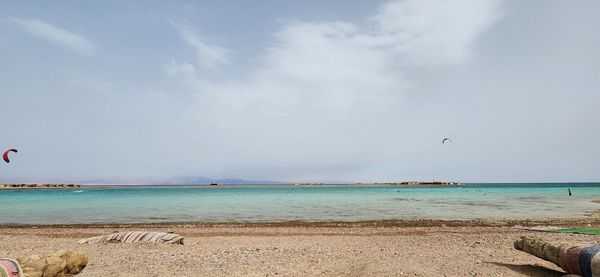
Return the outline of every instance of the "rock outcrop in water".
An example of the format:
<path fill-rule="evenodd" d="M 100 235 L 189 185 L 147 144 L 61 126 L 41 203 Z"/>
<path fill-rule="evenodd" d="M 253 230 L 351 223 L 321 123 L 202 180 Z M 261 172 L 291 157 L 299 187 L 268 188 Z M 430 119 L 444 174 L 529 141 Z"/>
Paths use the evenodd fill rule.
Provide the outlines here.
<path fill-rule="evenodd" d="M 76 188 L 80 188 L 81 186 L 77 184 L 0 184 L 0 190 L 5 189 L 57 189 Z"/>
<path fill-rule="evenodd" d="M 459 186 L 463 184 L 456 182 L 450 182 L 434 181 L 428 182 L 408 181 L 402 182 L 387 182 L 365 183 L 356 183 L 350 184 L 355 186 L 376 185 L 385 185 L 408 186 L 416 186 L 420 185 L 427 186 Z M 335 185 L 337 184 L 315 183 L 294 183 L 294 186 L 320 186 Z"/>
<path fill-rule="evenodd" d="M 327 184 L 321 183 L 294 183 L 294 186 L 323 186 Z"/>
<path fill-rule="evenodd" d="M 406 181 L 404 182 L 393 182 L 375 183 L 378 185 L 405 185 L 416 186 L 420 185 L 429 186 L 458 186 L 462 184 L 458 182 L 454 182 L 434 181 L 429 182 L 411 181 Z"/>

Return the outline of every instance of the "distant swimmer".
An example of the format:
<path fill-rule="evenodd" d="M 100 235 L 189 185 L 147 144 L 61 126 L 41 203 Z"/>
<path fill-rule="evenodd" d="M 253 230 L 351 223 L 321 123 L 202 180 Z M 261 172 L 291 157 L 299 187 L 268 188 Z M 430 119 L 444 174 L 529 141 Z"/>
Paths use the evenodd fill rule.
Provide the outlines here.
<path fill-rule="evenodd" d="M 446 139 L 445 137 L 442 141 L 442 144 L 445 144 L 447 142 L 453 142 L 451 139 L 446 137 Z"/>
<path fill-rule="evenodd" d="M 568 189 L 568 195 L 571 196 L 572 196 L 572 193 L 570 189 Z"/>

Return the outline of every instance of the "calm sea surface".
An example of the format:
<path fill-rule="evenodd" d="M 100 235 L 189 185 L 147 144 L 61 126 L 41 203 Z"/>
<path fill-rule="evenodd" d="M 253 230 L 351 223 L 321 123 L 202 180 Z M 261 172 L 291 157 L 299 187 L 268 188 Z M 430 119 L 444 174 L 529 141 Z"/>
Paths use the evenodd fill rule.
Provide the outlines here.
<path fill-rule="evenodd" d="M 344 221 L 394 219 L 478 219 L 574 218 L 584 217 L 586 212 L 600 209 L 600 205 L 590 201 L 600 199 L 600 183 L 579 184 L 469 184 L 459 187 L 334 186 L 329 187 L 254 186 L 186 187 L 133 187 L 83 188 L 82 193 L 71 190 L 0 190 L 0 224 L 14 223 L 23 224 L 115 223 L 201 221 L 235 222 L 244 221 L 287 221 L 294 220 L 317 221 L 335 220 Z M 568 196 L 568 187 L 573 192 L 573 196 Z"/>

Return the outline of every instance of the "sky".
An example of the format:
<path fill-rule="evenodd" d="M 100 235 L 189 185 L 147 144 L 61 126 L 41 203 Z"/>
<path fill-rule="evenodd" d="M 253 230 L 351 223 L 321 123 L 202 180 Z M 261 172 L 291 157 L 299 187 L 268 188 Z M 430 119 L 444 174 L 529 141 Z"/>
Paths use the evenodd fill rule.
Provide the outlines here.
<path fill-rule="evenodd" d="M 17 148 L 10 164 L 0 164 L 0 181 L 29 181 L 165 179 L 196 176 L 296 182 L 359 182 L 429 180 L 472 182 L 555 182 L 600 181 L 600 40 L 599 1 L 406 0 L 376 1 L 333 0 L 279 1 L 56 1 L 0 1 L 0 149 Z M 447 136 L 452 143 L 440 143 Z"/>

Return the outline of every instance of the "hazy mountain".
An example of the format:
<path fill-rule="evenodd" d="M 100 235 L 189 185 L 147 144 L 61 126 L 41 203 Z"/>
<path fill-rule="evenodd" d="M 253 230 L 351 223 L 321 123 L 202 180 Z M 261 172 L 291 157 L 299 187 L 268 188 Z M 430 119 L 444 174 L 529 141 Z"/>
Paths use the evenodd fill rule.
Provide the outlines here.
<path fill-rule="evenodd" d="M 205 184 L 207 185 L 215 182 L 221 184 L 285 184 L 290 182 L 275 181 L 271 180 L 249 180 L 230 178 L 219 178 L 197 177 L 189 177 L 157 178 L 148 177 L 144 178 L 105 178 L 83 179 L 58 179 L 36 178 L 19 179 L 13 178 L 0 178 L 0 183 L 64 183 L 87 184 L 106 184 L 129 185 L 200 185 Z"/>

